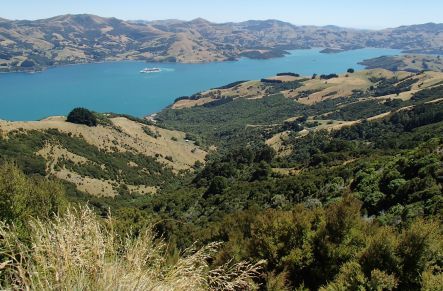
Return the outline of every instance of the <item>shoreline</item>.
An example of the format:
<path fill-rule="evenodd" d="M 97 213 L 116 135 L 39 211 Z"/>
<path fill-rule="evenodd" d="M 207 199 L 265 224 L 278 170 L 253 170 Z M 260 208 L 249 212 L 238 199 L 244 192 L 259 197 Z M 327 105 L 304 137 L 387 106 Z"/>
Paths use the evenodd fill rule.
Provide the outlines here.
<path fill-rule="evenodd" d="M 392 48 L 388 47 L 366 47 L 350 48 L 316 47 L 302 47 L 304 48 L 283 49 L 285 55 L 271 56 L 267 55 L 263 57 L 258 57 L 242 56 L 241 53 L 234 57 L 227 57 L 222 60 L 195 60 L 171 62 L 166 60 L 162 61 L 149 59 L 117 59 L 119 60 L 114 59 L 95 61 L 91 61 L 72 63 L 64 63 L 48 66 L 39 67 L 33 70 L 13 70 L 5 71 L 0 68 L 0 74 L 9 74 L 20 73 L 31 74 L 40 73 L 51 69 L 70 66 L 107 63 L 128 62 L 140 62 L 158 64 L 206 64 L 213 63 L 236 62 L 240 61 L 242 59 L 261 60 L 265 60 L 283 58 L 291 52 L 289 51 L 298 50 L 305 50 L 318 49 L 321 54 L 336 54 L 363 49 L 396 49 L 400 50 L 400 54 L 408 54 L 421 55 L 438 56 L 442 52 L 413 51 L 405 49 Z M 267 49 L 271 52 L 274 48 Z M 13 67 L 17 69 L 21 67 Z"/>
<path fill-rule="evenodd" d="M 142 60 L 133 60 L 129 59 L 115 60 L 108 60 L 88 62 L 83 62 L 63 64 L 59 64 L 40 68 L 37 70 L 28 71 L 24 70 L 23 71 L 19 70 L 11 71 L 1 71 L 0 69 L 0 74 L 12 74 L 17 73 L 32 74 L 44 72 L 51 69 L 66 67 L 73 66 L 84 65 L 88 65 L 108 63 L 116 63 L 129 62 L 127 63 L 136 62 L 148 63 L 159 64 L 204 64 L 222 62 L 232 62 L 239 61 L 241 58 L 233 60 L 228 59 L 221 61 L 207 61 L 197 62 L 199 61 L 191 62 L 172 62 L 164 61 Z"/>
<path fill-rule="evenodd" d="M 235 57 L 227 57 L 223 60 L 219 60 L 185 61 L 180 62 L 160 61 L 153 60 L 147 59 L 143 60 L 127 59 L 114 60 L 116 59 L 85 62 L 71 63 L 64 63 L 48 66 L 40 67 L 34 70 L 18 70 L 2 71 L 0 68 L 0 74 L 11 74 L 18 73 L 31 74 L 40 73 L 51 69 L 63 67 L 68 66 L 87 65 L 92 64 L 113 63 L 122 62 L 140 62 L 158 64 L 203 64 L 216 63 L 233 62 L 237 62 L 244 58 L 254 60 L 263 60 L 283 58 L 291 52 L 289 51 L 298 50 L 307 50 L 318 49 L 321 54 L 334 54 L 357 50 L 362 49 L 372 48 L 376 49 L 376 47 L 352 48 L 343 48 L 345 49 L 338 48 L 316 47 L 310 47 L 308 48 L 304 48 L 284 49 L 285 54 L 280 56 L 263 57 L 263 58 L 258 57 L 254 58 L 254 57 L 243 56 L 239 55 Z M 274 50 L 271 47 L 269 50 L 270 51 Z M 383 49 L 391 49 L 389 48 L 380 48 Z M 403 49 L 400 53 L 404 53 Z M 16 68 L 21 68 L 19 67 L 13 67 Z"/>
<path fill-rule="evenodd" d="M 48 70 L 66 66 L 92 65 L 96 64 L 113 63 L 139 63 L 141 64 L 148 63 L 148 61 L 132 60 L 106 60 L 103 61 L 87 63 L 69 64 L 65 64 L 49 67 Z M 171 103 L 160 108 L 157 108 L 157 110 L 149 112 L 139 112 L 139 114 L 131 114 L 135 117 L 142 119 L 148 119 L 150 120 L 155 119 L 155 114 L 160 112 L 166 108 L 174 103 L 172 98 Z M 32 121 L 36 121 L 52 116 L 50 113 L 49 115 L 39 116 L 34 119 L 30 119 L 26 118 L 22 119 L 11 118 L 13 119 L 1 118 L 9 121 L 20 121 L 25 120 Z M 243 60 L 250 60 L 250 58 L 243 57 L 234 61 L 233 60 L 229 60 L 213 62 L 206 62 L 209 63 L 229 63 L 240 62 Z M 295 51 L 306 51 L 313 50 L 324 55 L 331 55 L 326 53 L 321 53 L 322 48 L 304 48 L 306 49 L 294 50 Z M 175 65 L 186 64 L 184 63 L 158 62 L 155 64 L 177 64 Z M 13 73 L 23 73 L 32 74 L 36 72 L 10 72 Z M 288 50 L 288 52 L 290 55 L 292 50 Z M 376 48 L 364 48 L 367 49 L 378 49 Z M 112 112 L 119 112 L 117 109 Z M 282 59 L 280 58 L 270 58 L 273 59 Z M 399 52 L 397 49 L 396 51 L 397 55 Z M 357 49 L 353 51 L 361 50 L 362 49 Z M 97 110 L 98 113 L 103 111 Z M 278 74 L 278 71 L 273 72 Z M 261 60 L 255 60 L 259 62 Z M 364 69 L 363 67 L 359 70 Z"/>

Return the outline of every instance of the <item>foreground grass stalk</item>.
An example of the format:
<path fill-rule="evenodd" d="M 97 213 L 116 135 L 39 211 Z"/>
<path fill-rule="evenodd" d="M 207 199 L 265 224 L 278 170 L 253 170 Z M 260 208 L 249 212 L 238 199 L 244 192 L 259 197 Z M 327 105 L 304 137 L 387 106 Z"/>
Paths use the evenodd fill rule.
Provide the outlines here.
<path fill-rule="evenodd" d="M 20 290 L 186 290 L 250 290 L 256 288 L 252 280 L 259 275 L 260 264 L 241 263 L 224 265 L 213 270 L 209 268 L 208 261 L 218 250 L 220 243 L 212 243 L 200 249 L 191 248 L 187 250 L 172 264 L 166 261 L 167 245 L 162 241 L 156 240 L 152 228 L 148 228 L 135 238 L 129 235 L 121 239 L 112 231 L 113 227 L 105 227 L 89 208 L 69 209 L 65 215 L 55 217 L 52 221 L 35 220 L 31 225 L 32 234 L 30 244 L 22 242 L 11 227 L 1 223 L 0 230 L 1 249 L 0 258 L 0 287 L 5 289 Z M 111 218 L 108 223 L 112 224 Z"/>

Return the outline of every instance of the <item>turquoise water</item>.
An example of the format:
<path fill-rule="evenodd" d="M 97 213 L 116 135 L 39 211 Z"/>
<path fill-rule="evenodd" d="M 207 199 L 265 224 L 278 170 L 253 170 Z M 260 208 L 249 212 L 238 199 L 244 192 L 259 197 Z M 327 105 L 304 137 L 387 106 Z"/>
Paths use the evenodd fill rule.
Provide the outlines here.
<path fill-rule="evenodd" d="M 35 120 L 54 115 L 66 115 L 72 108 L 80 106 L 100 112 L 117 112 L 141 117 L 160 110 L 173 102 L 175 98 L 205 90 L 236 81 L 258 79 L 270 76 L 280 72 L 294 72 L 304 75 L 337 73 L 344 72 L 349 68 L 362 69 L 357 63 L 365 59 L 386 55 L 400 54 L 398 50 L 369 48 L 333 54 L 321 54 L 319 49 L 303 50 L 294 50 L 287 57 L 267 60 L 255 60 L 245 59 L 235 62 L 222 62 L 203 64 L 162 64 L 139 62 L 119 62 L 66 66 L 49 69 L 43 72 L 32 74 L 20 73 L 0 74 L 0 119 L 15 120 Z M 145 67 L 161 67 L 163 71 L 159 73 L 147 74 L 138 73 Z"/>

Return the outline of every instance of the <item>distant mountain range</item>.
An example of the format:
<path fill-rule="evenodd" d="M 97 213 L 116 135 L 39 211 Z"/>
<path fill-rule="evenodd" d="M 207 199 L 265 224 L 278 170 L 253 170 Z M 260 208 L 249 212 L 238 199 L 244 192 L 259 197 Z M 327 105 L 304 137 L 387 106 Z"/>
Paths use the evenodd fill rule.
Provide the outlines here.
<path fill-rule="evenodd" d="M 231 60 L 244 56 L 252 58 L 267 58 L 284 56 L 285 50 L 318 47 L 328 48 L 324 52 L 333 52 L 368 47 L 396 48 L 411 53 L 443 54 L 443 24 L 429 23 L 375 31 L 344 28 L 333 26 L 297 26 L 277 20 L 257 21 L 253 20 L 239 23 L 213 23 L 201 18 L 190 21 L 171 20 L 155 21 L 127 21 L 84 14 L 82 15 L 64 15 L 36 21 L 19 20 L 13 21 L 0 18 L 0 71 L 37 71 L 55 65 L 120 60 L 138 60 L 194 63 Z"/>

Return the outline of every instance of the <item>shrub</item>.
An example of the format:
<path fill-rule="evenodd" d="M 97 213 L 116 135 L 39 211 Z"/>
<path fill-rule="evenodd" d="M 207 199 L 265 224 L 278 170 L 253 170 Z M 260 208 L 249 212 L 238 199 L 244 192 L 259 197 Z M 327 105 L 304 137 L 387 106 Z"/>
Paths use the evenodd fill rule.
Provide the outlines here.
<path fill-rule="evenodd" d="M 260 80 L 262 83 L 277 84 L 283 83 L 283 81 L 282 80 L 270 79 L 266 79 L 264 78 Z"/>
<path fill-rule="evenodd" d="M 206 193 L 207 194 L 219 194 L 223 193 L 224 189 L 227 188 L 228 184 L 226 178 L 220 176 L 216 176 L 211 182 Z"/>
<path fill-rule="evenodd" d="M 20 66 L 23 68 L 30 68 L 35 66 L 34 62 L 33 62 L 29 60 L 24 60 L 21 64 Z"/>
<path fill-rule="evenodd" d="M 69 114 L 67 118 L 67 121 L 73 123 L 79 124 L 83 124 L 89 126 L 96 126 L 97 124 L 97 119 L 94 113 L 84 108 L 74 108 Z"/>
<path fill-rule="evenodd" d="M 300 77 L 300 74 L 296 73 L 288 72 L 284 72 L 282 73 L 278 73 L 277 76 L 287 76 Z"/>
<path fill-rule="evenodd" d="M 332 73 L 327 75 L 325 74 L 320 75 L 320 79 L 325 80 L 331 79 L 333 78 L 337 78 L 340 76 L 336 75 L 338 74 Z"/>

